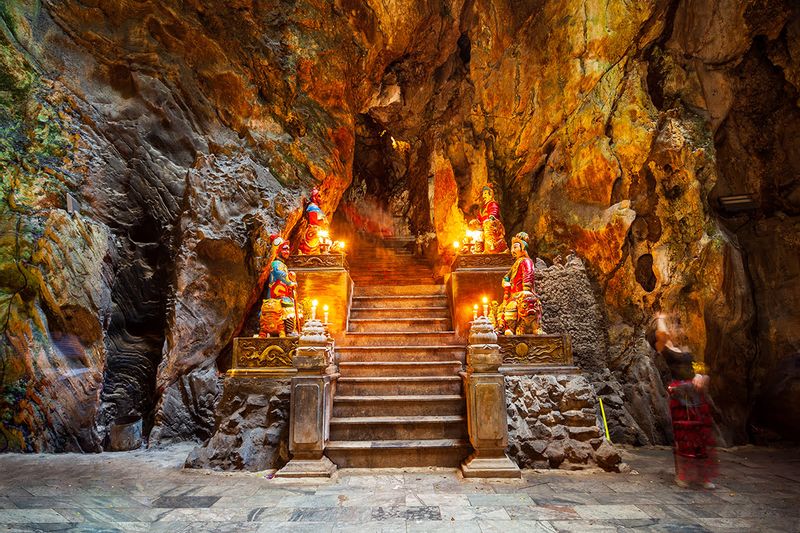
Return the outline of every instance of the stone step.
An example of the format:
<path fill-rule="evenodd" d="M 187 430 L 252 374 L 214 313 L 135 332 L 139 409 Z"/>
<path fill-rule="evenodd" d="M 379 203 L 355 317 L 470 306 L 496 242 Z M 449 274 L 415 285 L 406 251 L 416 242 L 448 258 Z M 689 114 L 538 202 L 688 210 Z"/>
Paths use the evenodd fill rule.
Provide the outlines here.
<path fill-rule="evenodd" d="M 363 278 L 356 276 L 352 276 L 355 286 L 376 286 L 385 285 L 391 288 L 392 291 L 397 290 L 397 287 L 417 286 L 425 281 L 432 284 L 434 280 L 433 277 L 423 281 L 418 280 L 392 279 L 384 277 L 376 278 Z"/>
<path fill-rule="evenodd" d="M 340 375 L 344 377 L 361 376 L 387 377 L 392 376 L 448 376 L 457 375 L 463 368 L 462 362 L 454 359 L 449 361 L 416 361 L 402 362 L 396 361 L 374 362 L 339 362 Z"/>
<path fill-rule="evenodd" d="M 415 376 L 407 377 L 340 377 L 337 382 L 336 394 L 344 396 L 385 396 L 408 395 L 456 395 L 462 393 L 462 380 L 460 376 Z"/>
<path fill-rule="evenodd" d="M 423 265 L 411 260 L 381 260 L 362 263 L 354 262 L 348 262 L 350 273 L 357 275 L 372 273 L 381 274 L 389 274 L 401 277 L 424 277 L 433 273 L 433 269 L 427 265 Z"/>
<path fill-rule="evenodd" d="M 445 294 L 445 285 L 437 284 L 431 284 L 409 285 L 398 287 L 383 285 L 368 285 L 360 286 L 356 284 L 354 291 L 354 296 L 410 296 L 433 295 L 441 295 Z"/>
<path fill-rule="evenodd" d="M 334 417 L 330 418 L 330 440 L 356 441 L 361 440 L 409 440 L 432 439 L 461 439 L 466 437 L 466 417 L 462 415 L 443 415 L 441 416 L 406 416 Z"/>
<path fill-rule="evenodd" d="M 346 332 L 343 344 L 345 346 L 367 346 L 390 345 L 407 346 L 440 345 L 448 344 L 453 345 L 459 343 L 454 331 L 448 330 L 447 331 L 427 332 L 373 332 Z"/>
<path fill-rule="evenodd" d="M 397 332 L 430 332 L 447 331 L 451 329 L 451 321 L 449 317 L 446 318 L 388 318 L 350 319 L 348 333 L 353 332 L 384 332 L 388 333 Z"/>
<path fill-rule="evenodd" d="M 433 280 L 434 276 L 432 272 L 426 273 L 416 273 L 412 275 L 405 275 L 398 272 L 399 268 L 393 272 L 364 271 L 362 272 L 350 270 L 350 275 L 357 286 L 365 286 L 369 285 L 380 286 L 386 286 L 391 284 L 391 281 L 397 280 L 408 281 L 408 284 L 427 285 L 438 285 Z M 367 281 L 375 281 L 371 284 Z"/>
<path fill-rule="evenodd" d="M 413 275 L 403 275 L 396 272 L 379 272 L 375 271 L 363 272 L 357 272 L 351 271 L 350 274 L 356 285 L 372 285 L 383 286 L 390 285 L 392 281 L 404 281 L 408 284 L 427 285 L 437 285 L 433 280 L 434 277 L 433 273 L 416 273 Z M 376 283 L 368 283 L 368 281 L 373 281 Z"/>
<path fill-rule="evenodd" d="M 347 417 L 386 416 L 420 416 L 434 413 L 438 415 L 465 415 L 465 397 L 458 395 L 398 395 L 396 396 L 335 396 L 333 404 L 333 416 L 342 418 Z"/>
<path fill-rule="evenodd" d="M 325 454 L 340 468 L 390 468 L 435 466 L 457 468 L 472 450 L 467 439 L 428 439 L 421 440 L 335 441 L 331 441 L 326 444 Z"/>
<path fill-rule="evenodd" d="M 450 361 L 457 360 L 463 363 L 465 359 L 466 349 L 465 345 L 454 345 L 410 346 L 337 346 L 336 350 L 341 362 L 361 362 L 424 361 Z"/>
<path fill-rule="evenodd" d="M 446 307 L 448 302 L 445 294 L 436 294 L 434 295 L 376 295 L 364 296 L 354 295 L 352 304 L 352 308 L 415 308 L 438 307 Z"/>
<path fill-rule="evenodd" d="M 362 265 L 358 264 L 348 263 L 351 275 L 362 275 L 371 274 L 392 275 L 398 277 L 414 278 L 417 277 L 427 277 L 433 273 L 433 269 L 425 265 L 421 265 L 412 261 L 380 261 Z"/>
<path fill-rule="evenodd" d="M 366 307 L 362 308 L 358 307 L 352 307 L 350 311 L 350 320 L 357 319 L 396 318 L 450 318 L 449 306 L 421 306 L 419 307 Z"/>

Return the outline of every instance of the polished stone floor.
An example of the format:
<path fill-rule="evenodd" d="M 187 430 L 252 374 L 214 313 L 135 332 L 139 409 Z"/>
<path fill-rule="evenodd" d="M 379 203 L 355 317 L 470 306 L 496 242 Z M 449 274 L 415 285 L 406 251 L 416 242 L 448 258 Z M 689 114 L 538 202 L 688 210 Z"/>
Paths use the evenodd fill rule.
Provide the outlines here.
<path fill-rule="evenodd" d="M 330 531 L 478 532 L 597 531 L 800 531 L 800 449 L 747 447 L 720 451 L 720 477 L 715 491 L 679 489 L 672 482 L 672 460 L 670 449 L 626 449 L 625 459 L 633 470 L 623 475 L 592 471 L 526 471 L 522 480 L 465 480 L 453 469 L 383 470 L 342 470 L 332 481 L 295 481 L 272 479 L 268 475 L 184 470 L 180 467 L 190 448 L 184 445 L 165 449 L 114 454 L 80 455 L 0 455 L 0 531 L 197 531 L 264 532 L 303 531 L 322 533 Z"/>

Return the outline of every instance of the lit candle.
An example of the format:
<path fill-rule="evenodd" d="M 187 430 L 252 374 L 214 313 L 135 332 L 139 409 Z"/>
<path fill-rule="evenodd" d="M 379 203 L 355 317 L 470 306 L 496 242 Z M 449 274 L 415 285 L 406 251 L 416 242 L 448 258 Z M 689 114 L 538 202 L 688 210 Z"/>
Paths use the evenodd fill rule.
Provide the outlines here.
<path fill-rule="evenodd" d="M 478 316 L 478 304 L 475 304 L 473 307 L 473 321 L 476 321 Z"/>
<path fill-rule="evenodd" d="M 482 299 L 483 305 L 483 316 L 488 316 L 488 298 L 484 296 Z"/>
<path fill-rule="evenodd" d="M 311 320 L 315 320 L 316 316 L 316 311 L 318 304 L 318 299 L 317 301 L 316 299 L 312 301 L 311 318 Z"/>
<path fill-rule="evenodd" d="M 324 315 L 324 323 L 327 325 L 329 321 L 329 307 L 326 303 L 323 307 Z"/>

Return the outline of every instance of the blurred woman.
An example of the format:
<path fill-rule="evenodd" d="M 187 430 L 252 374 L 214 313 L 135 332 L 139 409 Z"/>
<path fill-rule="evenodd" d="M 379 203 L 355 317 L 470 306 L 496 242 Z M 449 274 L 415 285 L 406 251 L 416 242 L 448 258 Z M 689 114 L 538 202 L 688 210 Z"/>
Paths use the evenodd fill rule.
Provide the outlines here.
<path fill-rule="evenodd" d="M 692 484 L 697 484 L 707 489 L 715 489 L 713 481 L 717 474 L 717 463 L 714 451 L 714 440 L 712 426 L 713 421 L 707 395 L 709 377 L 702 362 L 697 362 L 688 349 L 676 347 L 672 341 L 673 336 L 663 316 L 659 315 L 648 328 L 647 339 L 653 348 L 663 356 L 671 374 L 671 380 L 668 386 L 673 433 L 674 437 L 675 483 L 684 489 Z"/>

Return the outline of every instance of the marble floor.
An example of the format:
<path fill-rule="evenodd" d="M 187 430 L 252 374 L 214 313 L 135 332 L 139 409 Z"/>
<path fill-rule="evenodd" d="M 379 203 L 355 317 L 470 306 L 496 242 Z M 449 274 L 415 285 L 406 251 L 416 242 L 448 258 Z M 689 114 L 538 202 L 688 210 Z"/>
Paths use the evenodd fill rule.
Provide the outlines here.
<path fill-rule="evenodd" d="M 620 475 L 598 471 L 525 471 L 522 480 L 465 480 L 453 469 L 342 470 L 330 481 L 272 479 L 269 473 L 224 473 L 181 469 L 190 447 L 183 445 L 157 450 L 89 455 L 0 455 L 0 531 L 196 531 L 265 532 L 304 531 L 319 533 L 334 531 L 468 532 L 649 531 L 800 531 L 800 450 L 796 448 L 766 448 L 746 447 L 720 451 L 719 487 L 714 491 L 680 489 L 672 483 L 672 453 L 668 448 L 626 449 L 624 456 L 632 471 Z"/>

